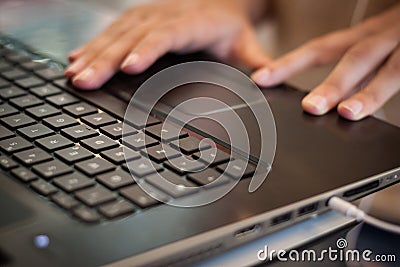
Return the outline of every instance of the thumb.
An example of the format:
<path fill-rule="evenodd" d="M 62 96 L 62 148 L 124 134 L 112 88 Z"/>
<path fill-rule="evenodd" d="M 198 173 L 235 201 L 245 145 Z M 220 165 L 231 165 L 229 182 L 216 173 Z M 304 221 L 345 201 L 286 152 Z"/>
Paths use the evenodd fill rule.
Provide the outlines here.
<path fill-rule="evenodd" d="M 270 65 L 271 60 L 270 58 L 261 46 L 258 40 L 255 32 L 252 26 L 247 26 L 239 37 L 235 44 L 233 48 L 233 57 L 246 65 L 251 68 L 256 69 Z"/>

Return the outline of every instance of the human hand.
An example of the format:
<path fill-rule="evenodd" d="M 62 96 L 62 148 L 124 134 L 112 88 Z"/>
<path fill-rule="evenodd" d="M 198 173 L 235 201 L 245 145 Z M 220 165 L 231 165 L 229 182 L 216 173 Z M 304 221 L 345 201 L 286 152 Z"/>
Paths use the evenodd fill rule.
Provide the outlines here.
<path fill-rule="evenodd" d="M 373 113 L 378 109 L 400 89 L 400 5 L 396 5 L 387 11 L 351 28 L 331 33 L 308 42 L 273 62 L 268 66 L 262 68 L 253 73 L 252 77 L 260 86 L 270 86 L 278 84 L 306 69 L 334 62 L 340 59 L 339 63 L 325 80 L 303 99 L 302 104 L 304 110 L 315 115 L 322 115 L 338 105 L 337 110 L 341 116 L 350 120 L 359 120 Z"/>
<path fill-rule="evenodd" d="M 253 68 L 257 68 L 267 64 L 269 59 L 258 44 L 251 21 L 255 14 L 261 10 L 265 0 L 259 0 L 163 0 L 133 7 L 126 12 L 97 37 L 78 49 L 70 53 L 69 59 L 72 63 L 65 71 L 66 76 L 70 78 L 75 86 L 85 89 L 94 89 L 99 87 L 120 69 L 128 74 L 136 74 L 145 70 L 160 57 L 167 52 L 176 52 L 181 53 L 199 50 L 206 50 L 221 58 L 231 57 L 238 60 Z"/>

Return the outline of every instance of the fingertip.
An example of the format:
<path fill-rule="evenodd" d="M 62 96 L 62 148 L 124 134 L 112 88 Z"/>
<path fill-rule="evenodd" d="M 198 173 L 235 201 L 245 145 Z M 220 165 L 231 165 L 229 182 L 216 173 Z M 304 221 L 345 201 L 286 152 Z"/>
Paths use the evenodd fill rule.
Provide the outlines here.
<path fill-rule="evenodd" d="M 362 113 L 364 106 L 362 102 L 358 100 L 351 99 L 343 102 L 339 104 L 338 109 L 337 109 L 340 116 L 349 120 L 356 121 L 363 119 L 366 115 Z"/>
<path fill-rule="evenodd" d="M 77 57 L 72 55 L 68 55 L 67 58 L 70 63 L 73 63 L 77 58 Z"/>
<path fill-rule="evenodd" d="M 257 84 L 264 87 L 272 85 L 271 84 L 271 79 L 270 81 L 271 73 L 271 72 L 269 68 L 265 67 L 254 72 L 251 76 L 252 80 Z"/>
<path fill-rule="evenodd" d="M 128 74 L 138 74 L 146 70 L 153 62 L 136 53 L 132 53 L 134 54 L 129 55 L 121 65 L 120 68 L 122 71 Z"/>
<path fill-rule="evenodd" d="M 74 77 L 73 76 L 77 73 L 71 71 L 67 69 L 64 71 L 64 73 L 65 77 L 70 79 Z"/>
<path fill-rule="evenodd" d="M 67 78 L 71 78 L 73 77 L 83 70 L 86 64 L 85 63 L 83 60 L 78 60 L 74 62 L 65 69 L 64 74 Z"/>
<path fill-rule="evenodd" d="M 304 98 L 303 99 L 301 104 L 304 111 L 317 116 L 326 114 L 329 111 L 327 99 L 325 97 L 318 95 L 309 94 Z"/>
<path fill-rule="evenodd" d="M 83 50 L 83 48 L 79 48 L 72 50 L 68 55 L 68 59 L 71 61 L 73 61 L 77 59 Z"/>
<path fill-rule="evenodd" d="M 97 80 L 99 79 L 95 79 L 95 73 L 93 69 L 89 68 L 84 70 L 80 73 L 75 76 L 72 80 L 73 85 L 80 89 L 87 90 L 91 90 L 98 89 L 101 85 L 101 83 Z"/>

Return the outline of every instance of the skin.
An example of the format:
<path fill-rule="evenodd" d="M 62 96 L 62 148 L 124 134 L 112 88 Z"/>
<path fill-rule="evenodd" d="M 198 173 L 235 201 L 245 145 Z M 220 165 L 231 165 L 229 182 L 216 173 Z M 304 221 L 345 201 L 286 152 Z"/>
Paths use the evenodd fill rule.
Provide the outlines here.
<path fill-rule="evenodd" d="M 265 0 L 160 0 L 152 3 L 135 6 L 126 12 L 97 37 L 82 47 L 70 53 L 69 57 L 71 64 L 65 71 L 66 76 L 70 78 L 75 86 L 84 89 L 97 89 L 117 71 L 121 70 L 129 74 L 136 74 L 145 70 L 166 52 L 186 53 L 199 50 L 205 50 L 223 59 L 235 59 L 254 69 L 253 80 L 261 86 L 274 86 L 307 69 L 338 61 L 340 62 L 325 80 L 303 99 L 302 106 L 305 111 L 315 115 L 322 115 L 336 107 L 341 116 L 350 120 L 359 120 L 373 113 L 400 90 L 400 5 L 396 5 L 384 12 L 353 27 L 325 35 L 312 40 L 274 61 L 264 52 L 255 35 L 254 21 L 264 14 L 268 7 Z"/>

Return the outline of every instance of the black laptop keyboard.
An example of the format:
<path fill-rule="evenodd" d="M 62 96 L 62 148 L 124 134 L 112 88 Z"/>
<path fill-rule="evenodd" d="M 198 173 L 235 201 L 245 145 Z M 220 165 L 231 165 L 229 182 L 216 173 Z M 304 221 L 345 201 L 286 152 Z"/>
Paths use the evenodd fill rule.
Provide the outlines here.
<path fill-rule="evenodd" d="M 231 159 L 228 154 L 220 150 L 211 165 L 201 172 L 192 172 L 203 166 L 196 164 L 179 169 L 179 149 L 189 157 L 199 158 L 199 139 L 183 132 L 178 136 L 167 136 L 161 141 L 168 144 L 170 157 L 174 157 L 175 166 L 166 161 L 166 155 L 161 153 L 160 120 L 154 117 L 144 125 L 134 125 L 125 132 L 130 136 L 122 142 L 122 121 L 67 92 L 59 85 L 63 83 L 64 76 L 62 70 L 33 60 L 37 55 L 0 45 L 0 165 L 3 171 L 11 173 L 13 177 L 48 200 L 56 204 L 71 215 L 85 222 L 98 222 L 128 216 L 132 216 L 161 203 L 144 192 L 130 175 L 123 151 L 124 144 L 132 151 L 127 159 L 132 171 L 158 199 L 168 200 L 198 193 L 207 189 L 180 191 L 159 183 L 148 163 L 150 159 L 157 170 L 163 173 L 163 177 L 174 183 L 189 186 L 199 186 L 208 184 L 220 175 L 229 160 L 235 160 L 239 168 L 245 163 L 238 159 Z M 216 185 L 231 182 L 237 178 L 237 169 L 226 170 L 227 176 Z M 243 176 L 249 176 L 254 172 L 254 168 L 249 164 Z M 147 154 L 142 151 L 144 145 L 140 140 L 146 138 Z M 205 164 L 209 147 L 203 146 Z M 176 142 L 179 137 L 181 142 Z"/>

